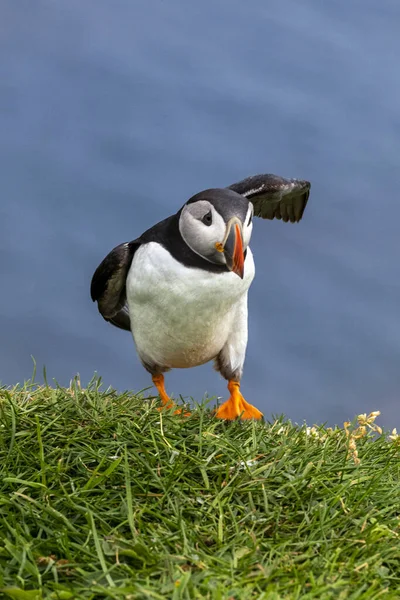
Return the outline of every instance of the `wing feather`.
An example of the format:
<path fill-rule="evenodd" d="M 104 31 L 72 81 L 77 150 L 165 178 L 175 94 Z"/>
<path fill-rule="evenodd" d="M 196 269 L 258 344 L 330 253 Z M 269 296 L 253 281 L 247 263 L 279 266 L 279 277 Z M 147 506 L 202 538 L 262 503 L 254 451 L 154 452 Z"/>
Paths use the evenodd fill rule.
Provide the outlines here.
<path fill-rule="evenodd" d="M 122 329 L 130 331 L 130 322 L 129 313 L 126 301 L 126 279 L 134 254 L 140 243 L 136 241 L 127 243 L 121 244 L 115 248 L 108 254 L 95 271 L 91 283 L 91 297 L 94 302 L 97 301 L 99 311 L 105 320 Z"/>
<path fill-rule="evenodd" d="M 311 185 L 309 181 L 294 179 L 287 179 L 273 174 L 254 175 L 229 186 L 230 189 L 246 197 L 253 203 L 255 216 L 271 220 L 275 218 L 281 219 L 285 222 L 296 222 L 300 221 L 305 210 L 310 192 Z"/>

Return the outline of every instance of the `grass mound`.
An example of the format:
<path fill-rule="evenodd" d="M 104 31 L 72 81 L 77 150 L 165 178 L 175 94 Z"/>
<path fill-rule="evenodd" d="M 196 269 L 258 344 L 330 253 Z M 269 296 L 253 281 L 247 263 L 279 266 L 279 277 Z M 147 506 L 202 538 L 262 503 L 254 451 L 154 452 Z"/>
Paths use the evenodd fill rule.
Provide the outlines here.
<path fill-rule="evenodd" d="M 97 379 L 85 390 L 76 382 L 69 388 L 40 387 L 33 384 L 0 391 L 0 597 L 27 600 L 47 598 L 183 599 L 253 599 L 398 598 L 400 585 L 399 517 L 400 513 L 400 445 L 397 439 L 374 433 L 374 414 L 345 429 L 301 428 L 281 419 L 271 423 L 241 422 L 226 423 L 213 419 L 208 407 L 198 406 L 189 418 L 156 411 L 157 400 L 145 401 L 129 393 L 119 395 L 112 390 L 100 391 Z"/>

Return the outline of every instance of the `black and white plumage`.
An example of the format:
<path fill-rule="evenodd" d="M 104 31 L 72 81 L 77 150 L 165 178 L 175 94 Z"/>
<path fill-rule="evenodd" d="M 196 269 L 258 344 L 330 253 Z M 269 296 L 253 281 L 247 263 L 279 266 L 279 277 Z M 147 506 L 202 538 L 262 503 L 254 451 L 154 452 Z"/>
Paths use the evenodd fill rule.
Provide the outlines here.
<path fill-rule="evenodd" d="M 276 218 L 295 223 L 301 219 L 309 196 L 310 182 L 292 179 L 288 180 L 274 175 L 257 175 L 234 184 L 227 188 L 206 190 L 194 196 L 175 214 L 155 225 L 133 241 L 121 244 L 112 250 L 95 271 L 91 285 L 91 296 L 105 320 L 122 329 L 131 330 L 138 354 L 144 366 L 151 374 L 164 404 L 168 407 L 172 405 L 165 391 L 163 373 L 172 368 L 184 368 L 196 366 L 214 359 L 216 368 L 229 383 L 231 398 L 216 411 L 220 418 L 260 418 L 262 413 L 245 401 L 239 390 L 247 342 L 247 294 L 255 273 L 253 257 L 249 245 L 253 225 L 252 220 L 253 215 L 268 219 Z"/>

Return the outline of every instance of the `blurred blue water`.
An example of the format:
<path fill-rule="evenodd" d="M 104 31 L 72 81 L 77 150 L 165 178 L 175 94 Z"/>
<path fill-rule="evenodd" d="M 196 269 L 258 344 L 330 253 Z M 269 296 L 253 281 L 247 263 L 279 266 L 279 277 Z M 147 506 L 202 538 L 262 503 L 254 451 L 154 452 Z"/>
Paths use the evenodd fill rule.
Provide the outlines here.
<path fill-rule="evenodd" d="M 137 390 L 149 386 L 149 377 L 138 362 L 130 336 L 104 323 L 89 299 L 90 277 L 99 262 L 114 245 L 136 237 L 149 226 L 176 211 L 190 196 L 204 188 L 224 186 L 256 172 L 269 172 L 312 180 L 312 195 L 303 221 L 298 225 L 256 221 L 252 245 L 258 271 L 250 295 L 250 334 L 243 388 L 245 396 L 268 415 L 283 412 L 296 421 L 340 423 L 360 412 L 381 409 L 381 423 L 400 426 L 400 307 L 399 260 L 400 75 L 397 63 L 400 52 L 400 4 L 393 0 L 337 0 L 333 4 L 307 0 L 238 1 L 207 0 L 191 5 L 182 0 L 112 1 L 3 0 L 0 10 L 0 156 L 1 182 L 0 219 L 0 378 L 7 385 L 28 378 L 32 370 L 31 356 L 63 385 L 78 371 L 85 382 L 98 370 L 107 385 Z M 167 377 L 168 391 L 201 399 L 204 394 L 226 396 L 225 382 L 209 366 L 174 372 Z"/>

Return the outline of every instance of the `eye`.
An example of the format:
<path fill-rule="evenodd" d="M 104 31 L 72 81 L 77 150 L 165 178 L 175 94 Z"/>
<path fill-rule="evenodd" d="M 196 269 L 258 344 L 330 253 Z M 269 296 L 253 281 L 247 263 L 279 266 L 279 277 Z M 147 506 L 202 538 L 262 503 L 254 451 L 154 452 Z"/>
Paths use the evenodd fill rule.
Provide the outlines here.
<path fill-rule="evenodd" d="M 248 226 L 252 223 L 253 213 L 251 213 L 249 219 L 247 226 Z"/>
<path fill-rule="evenodd" d="M 210 226 L 212 223 L 212 216 L 211 209 L 209 212 L 205 214 L 201 220 L 206 226 Z"/>

